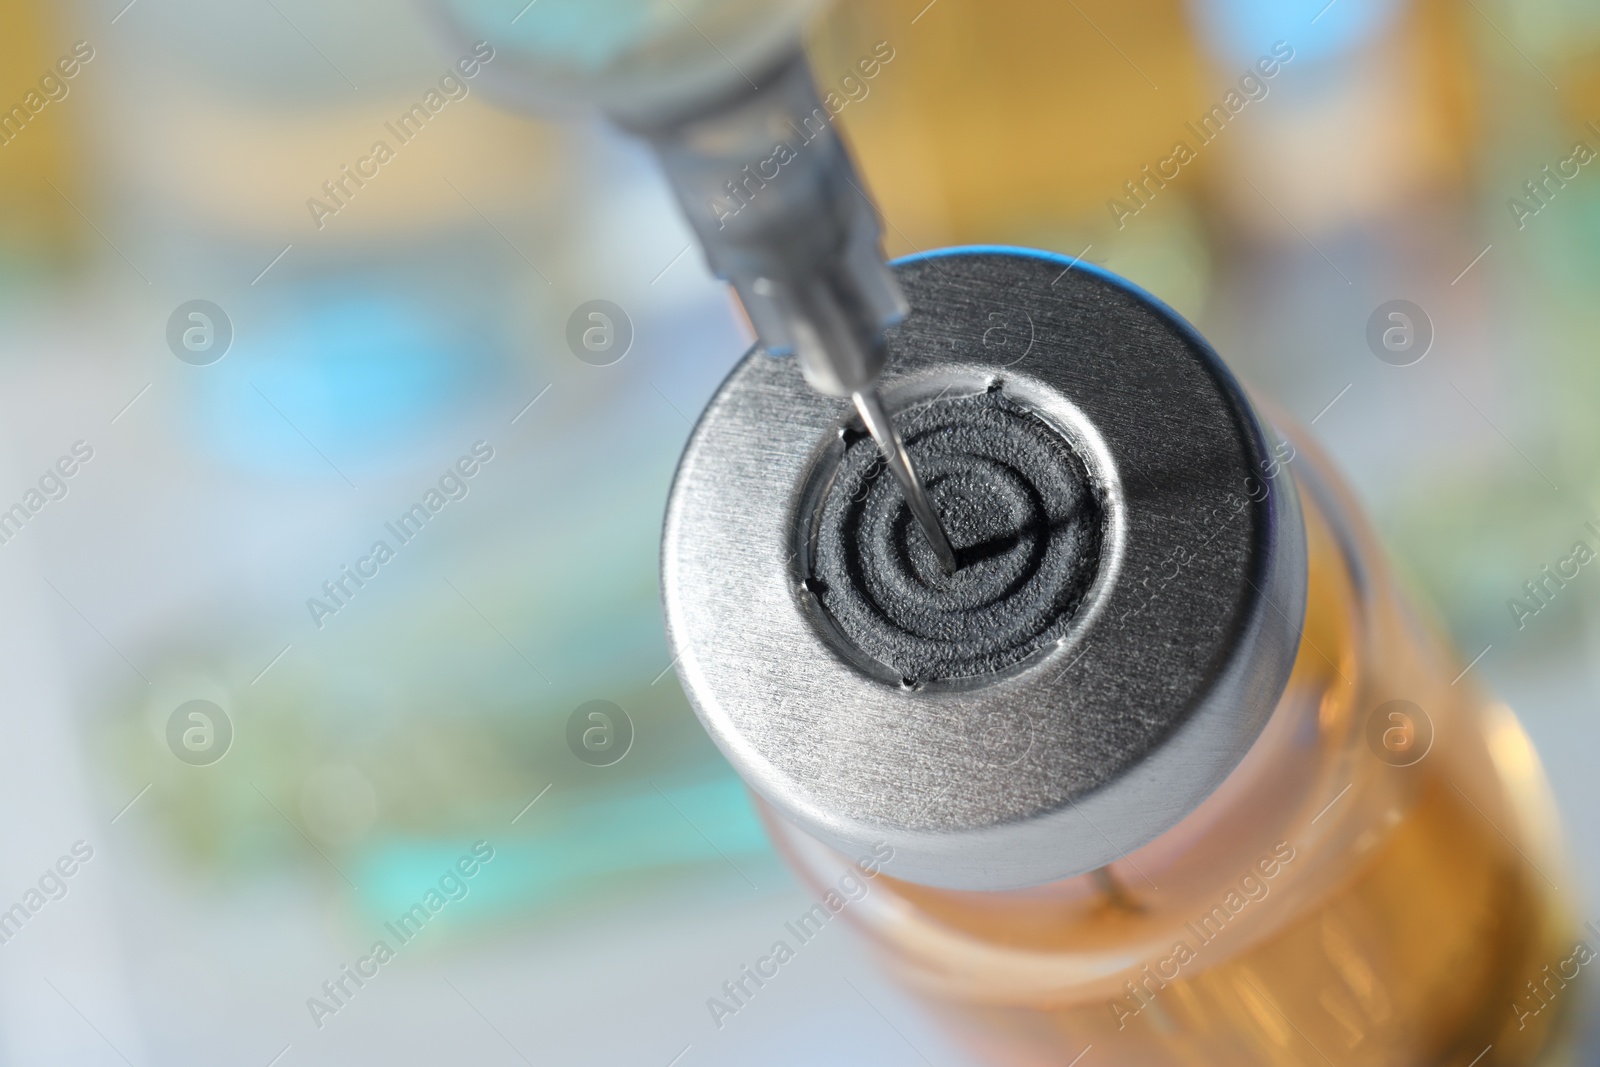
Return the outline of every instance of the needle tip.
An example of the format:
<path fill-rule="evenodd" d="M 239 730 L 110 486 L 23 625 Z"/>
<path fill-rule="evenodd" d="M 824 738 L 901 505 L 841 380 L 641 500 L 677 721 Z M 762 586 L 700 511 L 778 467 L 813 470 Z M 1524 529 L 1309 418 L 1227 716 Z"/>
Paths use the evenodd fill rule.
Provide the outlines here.
<path fill-rule="evenodd" d="M 853 400 L 859 414 L 901 487 L 908 505 L 917 519 L 939 563 L 947 576 L 959 570 L 956 555 L 934 507 L 915 471 L 912 461 L 875 389 L 856 391 Z"/>

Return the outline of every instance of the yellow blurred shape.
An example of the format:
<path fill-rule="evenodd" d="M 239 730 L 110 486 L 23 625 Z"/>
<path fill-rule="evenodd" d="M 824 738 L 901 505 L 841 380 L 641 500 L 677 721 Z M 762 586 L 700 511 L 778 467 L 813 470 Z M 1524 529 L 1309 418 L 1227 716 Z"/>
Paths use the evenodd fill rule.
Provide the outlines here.
<path fill-rule="evenodd" d="M 57 265 L 69 260 L 82 248 L 78 238 L 82 223 L 61 194 L 76 198 L 71 179 L 70 120 L 84 76 L 93 72 L 92 63 L 70 82 L 71 90 L 63 101 L 50 103 L 8 142 L 0 145 L 0 253 L 32 266 L 42 258 Z M 29 90 L 37 90 L 39 77 L 51 71 L 58 57 L 71 53 L 71 42 L 48 15 L 49 7 L 24 0 L 0 0 L 0 112 L 21 104 Z"/>
<path fill-rule="evenodd" d="M 1103 226 L 1107 200 L 1145 165 L 1169 153 L 1183 122 L 1201 109 L 1205 73 L 1179 0 L 1071 0 L 1065 3 L 988 3 L 972 0 L 880 0 L 833 10 L 810 45 L 820 85 L 828 88 L 880 39 L 895 49 L 895 57 L 872 84 L 874 96 L 840 115 L 884 214 L 887 248 L 896 255 L 948 243 L 1021 241 L 1052 222 L 1066 231 Z"/>

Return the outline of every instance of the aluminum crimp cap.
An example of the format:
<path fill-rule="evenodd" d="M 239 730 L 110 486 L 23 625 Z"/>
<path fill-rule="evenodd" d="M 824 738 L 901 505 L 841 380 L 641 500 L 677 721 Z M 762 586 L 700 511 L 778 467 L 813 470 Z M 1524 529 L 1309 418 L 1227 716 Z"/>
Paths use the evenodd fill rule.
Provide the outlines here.
<path fill-rule="evenodd" d="M 951 888 L 1006 889 L 1040 884 L 1101 867 L 1171 828 L 1221 784 L 1254 742 L 1282 693 L 1295 657 L 1306 600 L 1305 540 L 1296 491 L 1279 442 L 1209 345 L 1175 313 L 1132 285 L 1088 265 L 1029 250 L 980 248 L 926 254 L 894 265 L 912 314 L 888 334 L 889 362 L 879 386 L 957 551 L 961 569 L 948 576 L 938 565 L 848 402 L 813 393 L 794 364 L 752 350 L 723 384 L 694 429 L 674 482 L 663 533 L 663 591 L 669 634 L 687 696 L 713 739 L 748 784 L 787 819 L 849 855 L 887 841 L 898 878 Z"/>

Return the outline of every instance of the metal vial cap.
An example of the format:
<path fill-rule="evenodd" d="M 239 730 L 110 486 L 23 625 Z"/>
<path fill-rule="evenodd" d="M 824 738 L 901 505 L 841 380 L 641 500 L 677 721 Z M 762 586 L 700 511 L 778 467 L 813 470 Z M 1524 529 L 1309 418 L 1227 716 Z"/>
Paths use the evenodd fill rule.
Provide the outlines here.
<path fill-rule="evenodd" d="M 1101 867 L 1171 828 L 1218 786 L 1252 745 L 1280 698 L 1296 654 L 1306 598 L 1305 538 L 1296 493 L 1276 438 L 1212 349 L 1175 313 L 1130 284 L 1090 266 L 1035 251 L 983 248 L 934 253 L 895 264 L 913 313 L 891 332 L 882 391 L 964 561 L 954 578 L 938 570 L 891 481 L 873 466 L 848 403 L 811 392 L 794 364 L 755 350 L 737 366 L 705 410 L 680 461 L 663 533 L 663 598 L 680 680 L 705 728 L 746 782 L 791 822 L 849 855 L 888 842 L 897 878 L 956 889 L 1007 889 L 1040 884 Z"/>

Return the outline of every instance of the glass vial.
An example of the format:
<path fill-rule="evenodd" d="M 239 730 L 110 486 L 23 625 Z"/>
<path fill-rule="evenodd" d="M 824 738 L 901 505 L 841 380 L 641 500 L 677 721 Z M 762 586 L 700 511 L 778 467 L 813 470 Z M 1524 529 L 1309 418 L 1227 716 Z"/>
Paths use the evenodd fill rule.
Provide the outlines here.
<path fill-rule="evenodd" d="M 1509 709 L 1485 700 L 1460 662 L 1404 604 L 1356 507 L 1309 441 L 1262 420 L 1209 347 L 1167 309 L 1119 280 L 1035 252 L 967 249 L 898 266 L 914 313 L 892 336 L 887 392 L 970 573 L 941 586 L 888 487 L 856 452 L 847 413 L 789 383 L 794 369 L 755 352 L 725 383 L 690 442 L 669 509 L 663 556 L 668 620 L 691 702 L 758 796 L 775 841 L 822 900 L 852 867 L 868 892 L 838 908 L 870 939 L 887 969 L 928 1001 L 986 1063 L 1062 1065 L 1092 1046 L 1100 1063 L 1173 1064 L 1503 1065 L 1560 1062 L 1600 931 L 1579 930 L 1564 896 L 1557 823 L 1534 750 Z"/>

